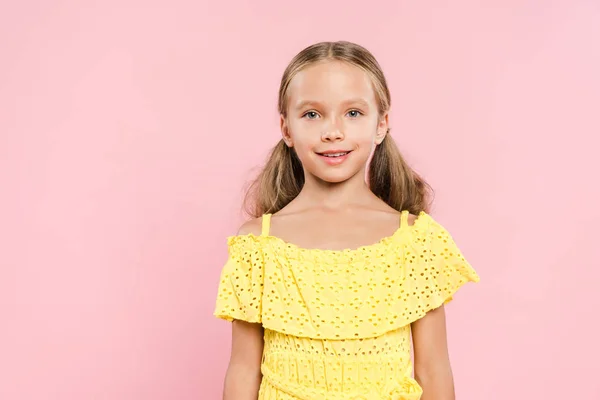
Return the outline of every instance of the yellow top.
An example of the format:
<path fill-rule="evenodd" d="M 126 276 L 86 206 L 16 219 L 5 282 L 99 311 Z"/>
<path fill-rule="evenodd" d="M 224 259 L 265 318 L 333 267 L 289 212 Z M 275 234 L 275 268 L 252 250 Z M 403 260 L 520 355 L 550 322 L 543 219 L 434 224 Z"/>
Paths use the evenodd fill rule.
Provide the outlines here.
<path fill-rule="evenodd" d="M 412 377 L 410 324 L 430 311 L 450 301 L 458 288 L 469 281 L 479 282 L 479 277 L 463 256 L 448 231 L 425 212 L 421 212 L 413 225 L 408 225 L 408 211 L 402 211 L 400 227 L 394 234 L 374 244 L 346 250 L 329 250 L 301 248 L 269 234 L 270 214 L 263 215 L 263 230 L 260 236 L 251 234 L 228 237 L 229 258 L 222 271 L 214 316 L 230 321 L 234 319 L 263 324 L 264 330 L 264 348 L 261 369 L 263 378 L 259 394 L 259 400 L 419 400 L 423 390 Z"/>

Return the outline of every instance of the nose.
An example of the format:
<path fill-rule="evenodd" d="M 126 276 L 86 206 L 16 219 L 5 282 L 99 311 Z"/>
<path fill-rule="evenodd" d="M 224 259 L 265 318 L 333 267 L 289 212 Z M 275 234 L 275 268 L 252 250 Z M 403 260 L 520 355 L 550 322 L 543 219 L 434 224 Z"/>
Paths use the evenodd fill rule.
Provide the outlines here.
<path fill-rule="evenodd" d="M 322 133 L 321 140 L 324 142 L 333 142 L 340 141 L 344 139 L 344 135 L 338 124 L 334 121 L 333 123 L 326 127 L 325 131 Z"/>

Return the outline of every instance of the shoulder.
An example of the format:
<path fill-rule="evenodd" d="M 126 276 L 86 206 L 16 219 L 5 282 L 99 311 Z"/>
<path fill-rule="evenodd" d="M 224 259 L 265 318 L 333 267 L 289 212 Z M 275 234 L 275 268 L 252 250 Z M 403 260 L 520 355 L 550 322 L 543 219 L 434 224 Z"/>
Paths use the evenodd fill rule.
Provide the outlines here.
<path fill-rule="evenodd" d="M 251 234 L 256 235 L 260 235 L 262 231 L 262 219 L 260 216 L 259 218 L 255 218 L 248 221 L 244 223 L 240 226 L 238 230 L 237 235 L 246 235 Z"/>
<path fill-rule="evenodd" d="M 414 226 L 415 224 L 415 223 L 419 217 L 418 215 L 410 214 L 408 214 L 408 218 L 407 221 L 409 226 Z"/>
<path fill-rule="evenodd" d="M 407 213 L 407 217 L 406 221 L 408 226 L 413 227 L 423 227 L 423 225 L 429 225 L 432 220 L 432 218 L 426 211 L 422 211 L 416 214 L 408 213 L 408 211 L 406 211 Z"/>
<path fill-rule="evenodd" d="M 242 224 L 235 235 L 228 237 L 227 242 L 230 256 L 242 257 L 246 257 L 249 252 L 253 252 L 260 248 L 262 240 L 261 234 L 262 228 L 262 218 L 257 218 L 248 221 Z"/>

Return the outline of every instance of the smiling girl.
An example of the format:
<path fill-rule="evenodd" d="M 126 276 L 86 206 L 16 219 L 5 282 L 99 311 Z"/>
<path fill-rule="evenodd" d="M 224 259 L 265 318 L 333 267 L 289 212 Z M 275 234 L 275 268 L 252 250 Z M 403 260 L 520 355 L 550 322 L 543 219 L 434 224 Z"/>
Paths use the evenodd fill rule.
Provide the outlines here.
<path fill-rule="evenodd" d="M 233 322 L 231 357 L 225 380 L 224 400 L 300 400 L 337 399 L 394 400 L 454 400 L 454 386 L 447 345 L 444 306 L 465 282 L 480 280 L 447 231 L 428 214 L 428 185 L 407 165 L 389 133 L 390 92 L 378 62 L 367 49 L 349 42 L 322 42 L 304 49 L 293 59 L 283 74 L 279 94 L 279 108 L 282 137 L 246 197 L 253 218 L 240 227 L 238 234 L 228 238 L 229 257 L 221 273 L 215 316 Z M 411 343 L 414 348 L 414 376 L 411 358 Z"/>

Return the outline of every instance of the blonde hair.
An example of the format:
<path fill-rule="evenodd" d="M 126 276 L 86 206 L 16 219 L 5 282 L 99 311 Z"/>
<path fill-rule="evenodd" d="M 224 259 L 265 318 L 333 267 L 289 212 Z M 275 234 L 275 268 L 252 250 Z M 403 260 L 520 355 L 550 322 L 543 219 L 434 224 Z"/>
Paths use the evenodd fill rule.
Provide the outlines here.
<path fill-rule="evenodd" d="M 376 147 L 368 169 L 368 183 L 371 191 L 390 206 L 398 211 L 409 210 L 413 215 L 423 211 L 428 211 L 429 185 L 406 163 L 389 132 L 382 143 Z M 266 213 L 275 213 L 287 205 L 300 193 L 305 179 L 302 165 L 294 150 L 286 145 L 282 138 L 272 150 L 266 164 L 255 180 L 251 184 L 246 194 L 244 203 L 246 212 L 253 217 L 259 217 Z M 285 70 L 280 83 L 278 106 L 279 112 L 285 118 L 287 113 L 287 92 L 289 84 L 295 75 L 304 68 L 315 63 L 328 60 L 342 61 L 362 69 L 371 77 L 377 99 L 379 115 L 383 117 L 390 109 L 391 97 L 384 74 L 374 56 L 362 46 L 346 41 L 316 43 L 306 48 L 295 56 Z"/>

